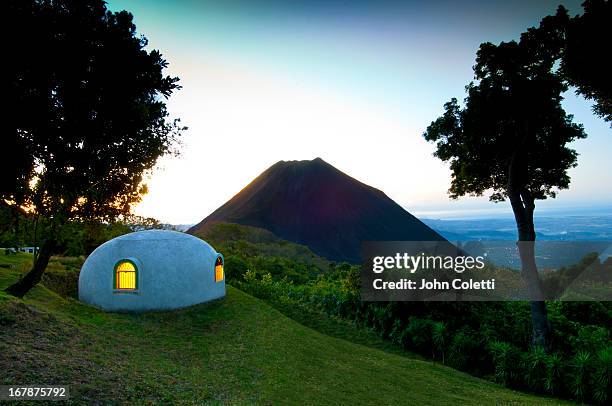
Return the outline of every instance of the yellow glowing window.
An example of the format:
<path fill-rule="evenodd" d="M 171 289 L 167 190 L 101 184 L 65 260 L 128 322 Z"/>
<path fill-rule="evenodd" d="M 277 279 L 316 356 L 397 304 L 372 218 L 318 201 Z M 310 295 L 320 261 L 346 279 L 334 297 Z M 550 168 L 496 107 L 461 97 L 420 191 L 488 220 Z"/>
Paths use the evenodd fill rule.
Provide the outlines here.
<path fill-rule="evenodd" d="M 223 261 L 222 257 L 218 256 L 215 265 L 215 282 L 218 282 L 223 281 L 224 278 Z"/>
<path fill-rule="evenodd" d="M 123 260 L 118 263 L 115 267 L 115 289 L 129 289 L 133 290 L 137 288 L 137 268 L 133 262 L 127 260 Z"/>

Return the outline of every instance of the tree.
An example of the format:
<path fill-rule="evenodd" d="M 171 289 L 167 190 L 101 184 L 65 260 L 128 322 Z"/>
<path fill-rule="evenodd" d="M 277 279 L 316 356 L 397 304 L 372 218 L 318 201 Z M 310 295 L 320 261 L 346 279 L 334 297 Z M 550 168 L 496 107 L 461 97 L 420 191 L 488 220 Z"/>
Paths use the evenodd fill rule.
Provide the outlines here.
<path fill-rule="evenodd" d="M 167 63 L 157 50 L 146 51 L 147 38 L 137 36 L 130 12 L 108 12 L 103 0 L 40 0 L 20 1 L 12 0 L 5 4 L 4 20 L 14 25 L 15 36 L 7 44 L 4 83 L 7 117 L 4 125 L 5 153 L 16 159 L 16 165 L 2 175 L 0 198 L 10 206 L 45 219 L 46 226 L 40 251 L 31 270 L 5 291 L 16 296 L 23 296 L 40 280 L 50 258 L 60 243 L 62 227 L 72 220 L 94 219 L 108 221 L 127 213 L 146 191 L 143 180 L 161 155 L 173 152 L 182 130 L 177 120 L 169 120 L 165 101 L 178 87 L 178 78 L 163 75 Z"/>
<path fill-rule="evenodd" d="M 540 29 L 551 27 L 557 29 L 564 40 L 560 62 L 560 73 L 568 83 L 576 88 L 576 93 L 580 94 L 586 98 L 595 101 L 593 108 L 595 114 L 612 123 L 612 83 L 608 60 L 612 52 L 612 38 L 610 34 L 610 23 L 612 19 L 612 2 L 605 0 L 588 0 L 583 3 L 584 13 L 570 18 L 563 7 L 559 7 L 556 15 L 544 20 Z"/>
<path fill-rule="evenodd" d="M 546 52 L 554 56 L 559 63 L 557 72 L 567 85 L 572 86 L 576 93 L 594 102 L 593 110 L 595 114 L 612 123 L 612 84 L 607 61 L 612 51 L 612 40 L 610 33 L 609 25 L 612 18 L 612 3 L 608 0 L 587 0 L 582 5 L 584 9 L 583 14 L 570 17 L 567 10 L 563 6 L 559 6 L 555 15 L 545 17 L 541 22 L 538 28 L 531 28 L 524 34 L 546 46 Z"/>
<path fill-rule="evenodd" d="M 521 36 L 520 42 L 513 41 L 496 45 L 484 43 L 480 46 L 474 68 L 475 80 L 466 87 L 467 95 L 462 108 L 455 98 L 444 105 L 445 112 L 428 127 L 424 134 L 425 139 L 436 143 L 435 156 L 450 163 L 452 178 L 449 194 L 453 198 L 469 195 L 479 196 L 491 190 L 490 200 L 497 202 L 509 199 L 516 221 L 522 273 L 533 299 L 531 306 L 534 345 L 548 346 L 549 327 L 544 299 L 535 261 L 534 246 L 536 235 L 533 218 L 536 200 L 555 197 L 557 190 L 568 188 L 570 179 L 566 171 L 576 165 L 577 153 L 566 145 L 574 140 L 586 137 L 581 125 L 573 123 L 571 115 L 567 115 L 561 106 L 562 96 L 567 87 L 559 73 L 553 68 L 559 55 L 559 36 L 539 31 L 529 31 Z"/>

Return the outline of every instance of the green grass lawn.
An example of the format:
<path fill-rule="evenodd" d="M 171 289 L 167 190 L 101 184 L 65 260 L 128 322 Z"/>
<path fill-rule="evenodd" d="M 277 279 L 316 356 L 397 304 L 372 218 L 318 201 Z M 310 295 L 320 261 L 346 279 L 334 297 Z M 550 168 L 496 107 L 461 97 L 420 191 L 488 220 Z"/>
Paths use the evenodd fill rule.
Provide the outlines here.
<path fill-rule="evenodd" d="M 82 304 L 75 299 L 63 297 L 39 285 L 21 301 L 0 292 L 0 384 L 69 384 L 74 403 L 102 403 L 323 404 L 416 404 L 497 404 L 560 404 L 558 400 L 538 397 L 513 391 L 443 366 L 322 334 L 287 317 L 267 304 L 231 287 L 223 300 L 177 311 L 142 314 L 110 314 Z M 12 262 L 13 267 L 0 267 L 0 288 L 4 288 L 18 276 L 24 256 L 9 260 L 0 254 L 0 264 Z"/>

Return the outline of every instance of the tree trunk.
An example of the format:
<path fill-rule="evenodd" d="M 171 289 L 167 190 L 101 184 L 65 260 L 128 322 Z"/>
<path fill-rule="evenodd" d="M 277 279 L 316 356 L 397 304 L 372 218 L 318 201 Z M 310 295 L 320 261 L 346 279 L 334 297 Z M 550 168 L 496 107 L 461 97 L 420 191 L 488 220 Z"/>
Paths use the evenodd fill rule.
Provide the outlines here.
<path fill-rule="evenodd" d="M 43 244 L 38 254 L 31 270 L 26 274 L 22 278 L 12 285 L 5 289 L 6 292 L 14 296 L 22 298 L 26 294 L 38 283 L 39 283 L 56 246 L 56 243 L 54 239 L 47 239 Z"/>
<path fill-rule="evenodd" d="M 549 350 L 549 343 L 550 329 L 541 281 L 539 277 L 535 257 L 535 244 L 536 236 L 533 217 L 535 202 L 529 190 L 524 186 L 519 172 L 516 168 L 516 160 L 514 156 L 510 165 L 508 181 L 508 195 L 514 214 L 519 238 L 517 244 L 521 261 L 521 272 L 526 284 L 531 302 L 532 334 L 532 346 L 542 346 L 545 350 Z"/>

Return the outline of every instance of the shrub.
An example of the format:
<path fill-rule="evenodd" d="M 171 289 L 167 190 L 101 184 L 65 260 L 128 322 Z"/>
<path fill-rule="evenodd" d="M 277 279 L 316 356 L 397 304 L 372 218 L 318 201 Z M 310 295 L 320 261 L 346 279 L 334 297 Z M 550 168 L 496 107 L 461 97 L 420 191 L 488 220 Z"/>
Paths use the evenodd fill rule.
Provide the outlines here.
<path fill-rule="evenodd" d="M 521 353 L 516 347 L 506 342 L 497 341 L 490 344 L 489 348 L 494 364 L 496 381 L 504 385 L 513 385 L 518 383 L 519 379 L 520 357 Z"/>
<path fill-rule="evenodd" d="M 591 354 L 586 351 L 581 351 L 573 357 L 571 364 L 572 369 L 571 382 L 570 382 L 573 395 L 580 399 L 584 399 L 586 393 L 588 393 L 592 367 Z"/>
<path fill-rule="evenodd" d="M 604 327 L 588 325 L 589 326 L 583 326 L 579 328 L 577 336 L 570 338 L 570 339 L 574 352 L 585 351 L 594 354 L 606 347 L 610 340 L 608 330 Z"/>
<path fill-rule="evenodd" d="M 547 356 L 546 363 L 546 375 L 544 381 L 544 387 L 545 391 L 551 394 L 555 395 L 560 394 L 563 387 L 563 374 L 564 366 L 561 355 L 557 353 Z"/>
<path fill-rule="evenodd" d="M 425 354 L 431 353 L 433 356 L 432 335 L 432 322 L 429 320 L 422 319 L 415 317 L 410 317 L 407 329 L 407 333 L 409 337 L 412 348 L 417 352 Z"/>
<path fill-rule="evenodd" d="M 562 301 L 557 303 L 560 313 L 565 316 L 568 320 L 585 324 L 607 326 L 612 325 L 612 302 L 592 302 Z"/>
<path fill-rule="evenodd" d="M 593 376 L 594 385 L 593 396 L 594 400 L 603 404 L 611 398 L 612 389 L 611 385 L 612 355 L 612 346 L 608 346 L 605 348 L 600 350 L 597 354 L 594 367 Z"/>
<path fill-rule="evenodd" d="M 449 349 L 449 364 L 456 368 L 463 370 L 467 369 L 471 361 L 475 358 L 474 354 L 476 351 L 479 344 L 473 332 L 468 328 L 463 328 L 456 333 L 453 337 Z"/>
<path fill-rule="evenodd" d="M 542 391 L 546 382 L 547 373 L 548 357 L 545 351 L 541 346 L 538 346 L 531 349 L 531 350 L 525 357 L 526 382 L 529 388 L 536 391 Z"/>
<path fill-rule="evenodd" d="M 404 324 L 401 319 L 395 319 L 391 332 L 389 336 L 390 340 L 394 343 L 402 347 L 407 347 L 407 337 L 408 339 L 407 331 Z"/>
<path fill-rule="evenodd" d="M 431 327 L 432 340 L 434 349 L 437 354 L 441 355 L 442 363 L 445 364 L 445 349 L 447 341 L 447 325 L 443 322 L 434 322 Z"/>
<path fill-rule="evenodd" d="M 241 258 L 234 255 L 228 255 L 225 259 L 224 269 L 225 273 L 226 279 L 232 281 L 238 279 L 244 275 L 244 273 L 248 271 L 248 263 Z"/>

